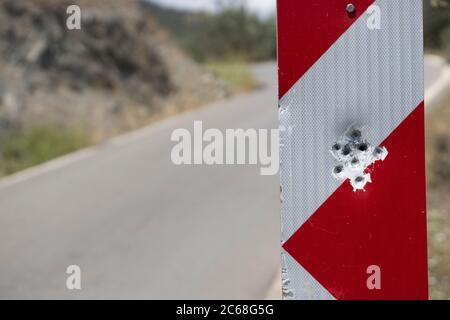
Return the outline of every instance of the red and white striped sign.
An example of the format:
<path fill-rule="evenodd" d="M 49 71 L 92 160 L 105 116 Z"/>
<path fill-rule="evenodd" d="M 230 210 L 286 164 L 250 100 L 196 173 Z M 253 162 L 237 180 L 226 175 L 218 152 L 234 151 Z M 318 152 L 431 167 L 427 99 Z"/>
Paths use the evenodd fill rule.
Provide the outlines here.
<path fill-rule="evenodd" d="M 301 299 L 428 299 L 424 140 L 422 0 L 326 0 L 314 1 L 278 0 L 279 105 L 280 109 L 283 266 L 283 290 L 285 298 Z M 377 161 L 369 167 L 372 182 L 367 184 L 364 190 L 354 191 L 349 181 L 339 181 L 331 174 L 336 162 L 329 152 L 332 146 L 350 127 L 355 125 L 364 128 L 364 136 L 372 145 L 385 147 L 389 153 L 384 161 Z"/>

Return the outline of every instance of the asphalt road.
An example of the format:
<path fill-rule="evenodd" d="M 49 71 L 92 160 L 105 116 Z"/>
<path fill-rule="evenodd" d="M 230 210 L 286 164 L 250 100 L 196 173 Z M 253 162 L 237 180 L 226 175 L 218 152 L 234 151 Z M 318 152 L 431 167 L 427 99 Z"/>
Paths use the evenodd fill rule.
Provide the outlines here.
<path fill-rule="evenodd" d="M 122 298 L 257 299 L 266 297 L 279 268 L 279 189 L 278 176 L 260 176 L 258 166 L 174 166 L 170 159 L 172 131 L 177 128 L 192 129 L 194 120 L 203 120 L 204 127 L 225 128 L 277 128 L 276 71 L 274 63 L 255 66 L 254 73 L 265 85 L 260 90 L 174 117 L 127 136 L 118 138 L 100 146 L 0 182 L 0 298 L 74 298 Z M 66 290 L 66 268 L 70 265 L 80 265 L 82 272 L 82 290 Z M 427 84 L 431 85 L 439 72 L 436 65 L 426 63 Z"/>
<path fill-rule="evenodd" d="M 429 87 L 438 80 L 440 75 L 441 75 L 442 70 L 446 67 L 446 60 L 438 56 L 430 55 L 426 57 L 425 62 L 425 87 L 427 88 Z"/>

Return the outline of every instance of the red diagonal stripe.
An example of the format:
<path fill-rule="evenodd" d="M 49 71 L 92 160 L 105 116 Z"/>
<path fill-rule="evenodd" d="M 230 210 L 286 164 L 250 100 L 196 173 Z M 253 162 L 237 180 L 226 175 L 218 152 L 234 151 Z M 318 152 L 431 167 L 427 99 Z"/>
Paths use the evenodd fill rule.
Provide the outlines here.
<path fill-rule="evenodd" d="M 294 0 L 278 0 L 278 54 L 279 76 L 279 97 L 281 98 L 332 45 L 356 20 L 375 0 L 326 0 L 316 1 Z M 352 2 L 356 8 L 354 15 L 349 15 L 346 10 L 346 5 Z"/>
<path fill-rule="evenodd" d="M 284 245 L 284 249 L 332 294 L 338 299 L 427 299 L 427 251 L 424 148 L 424 112 L 422 103 L 408 116 L 382 144 L 387 147 L 389 154 L 385 161 L 376 163 L 372 173 L 373 183 L 367 185 L 366 192 L 353 192 L 348 181 L 338 188 L 328 199 L 300 228 Z M 378 265 L 381 269 L 381 290 L 369 290 L 366 285 L 366 281 L 369 276 L 366 272 L 369 265 Z"/>

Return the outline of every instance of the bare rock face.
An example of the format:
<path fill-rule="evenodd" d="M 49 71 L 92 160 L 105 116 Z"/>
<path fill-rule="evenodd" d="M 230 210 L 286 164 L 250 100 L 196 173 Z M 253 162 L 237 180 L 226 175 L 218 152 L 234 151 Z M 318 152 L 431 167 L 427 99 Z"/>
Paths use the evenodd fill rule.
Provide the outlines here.
<path fill-rule="evenodd" d="M 0 0 L 0 122 L 24 126 L 49 123 L 67 126 L 77 125 L 104 137 L 142 125 L 148 118 L 164 111 L 170 105 L 177 104 L 174 109 L 183 108 L 184 96 L 195 102 L 204 102 L 222 96 L 225 89 L 217 80 L 205 82 L 205 72 L 182 54 L 147 13 L 143 13 L 137 2 L 130 0 L 107 1 L 101 0 Z M 81 30 L 70 30 L 66 27 L 67 7 L 75 3 L 81 7 Z"/>
<path fill-rule="evenodd" d="M 0 4 L 0 52 L 5 62 L 15 64 L 28 69 L 33 75 L 29 85 L 33 87 L 58 86 L 68 86 L 81 91 L 85 87 L 108 89 L 132 89 L 138 97 L 154 94 L 163 95 L 167 94 L 172 90 L 169 74 L 149 35 L 153 32 L 146 18 L 130 18 L 97 10 L 100 14 L 96 14 L 95 6 L 82 7 L 82 30 L 67 30 L 66 25 L 66 9 L 71 3 L 67 1 L 55 1 L 3 0 Z"/>

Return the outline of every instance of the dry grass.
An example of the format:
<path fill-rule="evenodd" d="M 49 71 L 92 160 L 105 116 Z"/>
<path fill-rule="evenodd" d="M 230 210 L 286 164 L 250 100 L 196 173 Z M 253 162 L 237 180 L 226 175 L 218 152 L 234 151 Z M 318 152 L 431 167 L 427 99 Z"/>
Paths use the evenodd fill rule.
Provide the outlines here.
<path fill-rule="evenodd" d="M 207 64 L 207 66 L 211 71 L 231 85 L 234 90 L 238 92 L 246 92 L 256 88 L 257 86 L 257 82 L 251 73 L 249 66 L 247 63 L 237 60 L 232 60 L 228 61 L 212 62 Z"/>
<path fill-rule="evenodd" d="M 81 131 L 72 130 L 49 126 L 43 127 L 36 127 L 23 131 L 15 131 L 7 133 L 0 133 L 0 177 L 37 165 L 62 155 L 72 152 L 89 144 L 88 140 Z"/>

